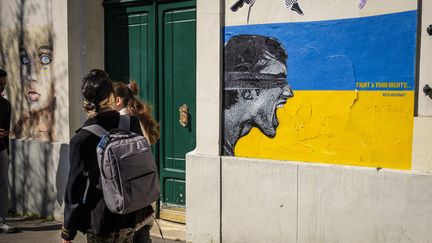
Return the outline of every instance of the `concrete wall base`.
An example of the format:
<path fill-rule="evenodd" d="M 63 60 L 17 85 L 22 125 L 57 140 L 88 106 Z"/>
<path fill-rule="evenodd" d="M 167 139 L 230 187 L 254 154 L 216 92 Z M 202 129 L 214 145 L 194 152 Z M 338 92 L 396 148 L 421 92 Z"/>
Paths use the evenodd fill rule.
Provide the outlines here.
<path fill-rule="evenodd" d="M 64 192 L 67 180 L 69 168 L 69 145 L 64 143 L 42 142 L 33 140 L 19 139 L 11 139 L 11 162 L 9 168 L 10 194 L 10 208 L 19 213 L 36 213 L 42 216 L 54 216 L 57 212 L 61 212 L 61 206 L 63 203 Z"/>
<path fill-rule="evenodd" d="M 187 242 L 234 242 L 396 242 L 430 242 L 432 222 L 432 174 L 418 172 L 333 165 L 264 160 L 229 157 L 211 157 L 194 154 L 187 157 Z"/>
<path fill-rule="evenodd" d="M 186 236 L 187 242 L 210 242 L 215 243 L 220 242 L 220 165 L 221 161 L 219 156 L 205 156 L 194 154 L 193 152 L 186 155 L 186 196 Z"/>

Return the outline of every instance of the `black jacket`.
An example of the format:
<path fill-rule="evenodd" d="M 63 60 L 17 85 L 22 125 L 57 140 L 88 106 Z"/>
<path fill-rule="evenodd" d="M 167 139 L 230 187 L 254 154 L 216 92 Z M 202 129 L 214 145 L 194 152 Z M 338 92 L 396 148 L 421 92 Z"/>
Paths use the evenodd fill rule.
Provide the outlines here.
<path fill-rule="evenodd" d="M 9 101 L 0 95 L 0 128 L 6 130 L 4 131 L 8 131 L 10 130 L 11 112 L 11 106 Z M 9 136 L 6 136 L 1 139 L 0 140 L 0 152 L 1 152 L 6 149 L 7 149 L 9 153 Z"/>
<path fill-rule="evenodd" d="M 150 216 L 153 212 L 153 208 L 149 206 L 141 210 L 124 215 L 115 214 L 109 211 L 103 198 L 100 182 L 100 173 L 97 161 L 96 152 L 96 147 L 101 138 L 87 131 L 79 129 L 75 135 L 71 138 L 70 145 L 70 171 L 65 193 L 65 199 L 64 222 L 62 233 L 62 238 L 66 240 L 73 240 L 78 230 L 84 232 L 90 232 L 99 235 L 107 235 L 122 228 L 128 228 L 135 227 L 137 222 L 141 222 L 144 218 Z M 118 127 L 120 114 L 115 111 L 106 111 L 98 114 L 94 117 L 87 120 L 83 126 L 98 124 L 108 131 Z M 131 116 L 131 122 L 130 131 L 143 135 L 142 134 L 139 121 L 137 117 Z M 87 182 L 87 173 L 90 182 L 85 202 L 83 204 L 83 199 Z"/>

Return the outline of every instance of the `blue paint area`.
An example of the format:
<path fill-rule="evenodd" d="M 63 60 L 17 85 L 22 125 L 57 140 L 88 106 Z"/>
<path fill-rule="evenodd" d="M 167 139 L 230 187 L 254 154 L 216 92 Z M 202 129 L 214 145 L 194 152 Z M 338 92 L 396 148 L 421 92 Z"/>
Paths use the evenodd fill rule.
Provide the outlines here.
<path fill-rule="evenodd" d="M 398 13 L 358 18 L 325 21 L 294 23 L 282 23 L 225 27 L 225 43 L 233 36 L 243 34 L 262 35 L 278 39 L 283 45 L 288 53 L 288 80 L 294 90 L 351 90 L 355 89 L 368 90 L 414 90 L 416 44 L 417 10 Z M 405 82 L 406 86 L 383 88 L 369 86 L 360 88 L 356 82 Z"/>

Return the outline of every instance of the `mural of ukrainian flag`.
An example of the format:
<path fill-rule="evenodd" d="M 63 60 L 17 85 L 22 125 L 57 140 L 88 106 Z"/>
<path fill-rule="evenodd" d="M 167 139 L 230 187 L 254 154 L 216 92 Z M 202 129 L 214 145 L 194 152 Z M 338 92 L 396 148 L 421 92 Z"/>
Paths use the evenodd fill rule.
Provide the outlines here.
<path fill-rule="evenodd" d="M 417 18 L 416 3 L 404 3 L 394 11 L 372 11 L 366 16 L 359 16 L 330 19 L 321 19 L 310 21 L 301 21 L 301 16 L 295 16 L 296 21 L 271 22 L 271 12 L 267 13 L 267 23 L 255 23 L 230 25 L 229 16 L 235 13 L 227 14 L 227 25 L 224 30 L 225 44 L 234 36 L 243 35 L 255 35 L 271 37 L 279 41 L 288 55 L 286 62 L 287 70 L 286 78 L 294 94 L 283 107 L 277 109 L 278 124 L 275 137 L 266 136 L 259 128 L 255 127 L 237 141 L 235 148 L 235 156 L 257 158 L 324 163 L 400 169 L 411 169 L 415 76 Z M 305 16 L 313 14 L 312 3 L 301 5 Z M 370 0 L 365 7 L 376 3 Z M 381 1 L 395 5 L 394 1 Z M 255 5 L 253 11 L 259 11 Z M 253 14 L 247 17 L 253 18 Z"/>

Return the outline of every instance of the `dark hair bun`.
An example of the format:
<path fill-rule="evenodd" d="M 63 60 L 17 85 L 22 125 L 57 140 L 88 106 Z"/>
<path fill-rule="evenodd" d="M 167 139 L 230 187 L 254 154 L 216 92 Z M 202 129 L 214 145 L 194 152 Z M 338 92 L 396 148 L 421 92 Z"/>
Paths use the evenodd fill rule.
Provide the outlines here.
<path fill-rule="evenodd" d="M 135 81 L 131 81 L 128 86 L 133 95 L 137 95 L 139 90 L 138 91 L 138 86 L 136 82 Z"/>
<path fill-rule="evenodd" d="M 88 112 L 96 110 L 96 104 L 95 104 L 91 102 L 84 102 L 83 109 L 84 107 L 84 110 Z"/>
<path fill-rule="evenodd" d="M 92 69 L 83 79 L 82 88 L 82 92 L 83 96 L 86 101 L 84 107 L 85 110 L 98 110 L 98 104 L 105 99 L 111 94 L 113 85 L 112 81 L 106 73 L 106 72 L 100 69 Z"/>

